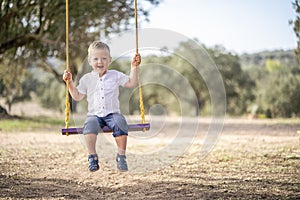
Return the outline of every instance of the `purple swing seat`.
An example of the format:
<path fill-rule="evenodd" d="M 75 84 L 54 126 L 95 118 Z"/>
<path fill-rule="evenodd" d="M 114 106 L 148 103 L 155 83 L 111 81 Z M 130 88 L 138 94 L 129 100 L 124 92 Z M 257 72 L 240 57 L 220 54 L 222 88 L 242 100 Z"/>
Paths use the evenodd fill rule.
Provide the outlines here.
<path fill-rule="evenodd" d="M 150 123 L 146 123 L 142 124 L 129 124 L 128 127 L 128 131 L 142 131 L 149 130 L 150 128 Z M 63 128 L 62 131 L 62 135 L 65 135 L 82 134 L 83 128 Z M 112 132 L 113 131 L 106 126 L 100 131 L 106 133 Z"/>

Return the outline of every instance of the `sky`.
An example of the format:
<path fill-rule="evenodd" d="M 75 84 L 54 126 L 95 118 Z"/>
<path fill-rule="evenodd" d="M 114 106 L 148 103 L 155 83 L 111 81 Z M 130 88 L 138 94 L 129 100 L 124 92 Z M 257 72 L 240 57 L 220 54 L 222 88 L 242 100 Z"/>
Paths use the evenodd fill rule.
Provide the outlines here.
<path fill-rule="evenodd" d="M 200 42 L 209 47 L 216 45 L 222 45 L 229 51 L 240 54 L 245 53 L 253 53 L 268 50 L 284 49 L 284 50 L 296 48 L 297 43 L 297 39 L 288 20 L 295 20 L 296 14 L 292 4 L 292 0 L 163 0 L 158 7 L 152 8 L 149 18 L 150 22 L 143 22 L 140 28 L 157 28 L 170 30 L 182 34 L 191 39 L 197 38 Z"/>

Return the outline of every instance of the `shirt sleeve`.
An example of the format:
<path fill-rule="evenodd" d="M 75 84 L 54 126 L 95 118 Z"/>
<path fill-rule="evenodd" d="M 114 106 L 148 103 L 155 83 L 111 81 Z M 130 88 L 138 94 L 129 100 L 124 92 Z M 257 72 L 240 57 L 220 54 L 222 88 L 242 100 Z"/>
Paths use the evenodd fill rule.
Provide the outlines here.
<path fill-rule="evenodd" d="M 124 86 L 129 80 L 129 76 L 121 72 L 118 72 L 117 79 L 118 85 L 123 86 L 124 88 Z"/>
<path fill-rule="evenodd" d="M 77 87 L 79 93 L 86 95 L 87 93 L 87 85 L 85 80 L 86 80 L 85 76 L 83 76 L 79 81 L 79 83 Z"/>

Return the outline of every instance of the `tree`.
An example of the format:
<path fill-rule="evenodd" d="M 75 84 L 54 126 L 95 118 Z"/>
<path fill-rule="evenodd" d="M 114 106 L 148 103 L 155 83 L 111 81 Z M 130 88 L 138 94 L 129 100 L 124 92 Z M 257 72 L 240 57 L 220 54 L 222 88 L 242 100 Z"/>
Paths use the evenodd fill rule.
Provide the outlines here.
<path fill-rule="evenodd" d="M 64 52 L 61 51 L 65 44 L 65 1 L 61 0 L 47 0 L 43 1 L 37 0 L 26 1 L 14 0 L 5 0 L 1 2 L 1 16 L 0 21 L 1 25 L 0 50 L 0 55 L 10 50 L 17 56 L 22 56 L 26 55 L 26 57 L 35 56 L 39 58 L 46 58 L 50 56 L 60 57 L 64 58 Z M 70 23 L 69 24 L 70 28 L 69 32 L 71 47 L 77 47 L 73 50 L 80 50 L 82 45 L 86 50 L 87 43 L 96 38 L 103 29 L 105 35 L 114 32 L 119 32 L 123 30 L 127 30 L 131 27 L 130 22 L 134 15 L 133 8 L 133 0 L 124 1 L 120 0 L 110 1 L 105 0 L 99 1 L 78 1 L 70 1 L 69 10 Z M 148 12 L 140 6 L 139 11 L 142 14 L 141 19 L 148 16 Z M 146 0 L 149 2 L 156 5 L 160 2 L 156 0 Z M 80 53 L 76 51 L 71 51 L 75 59 Z"/>
<path fill-rule="evenodd" d="M 8 108 L 8 112 L 10 112 L 13 104 L 27 99 L 30 99 L 30 91 L 34 91 L 36 86 L 36 83 L 34 79 L 32 79 L 31 74 L 25 69 L 23 67 L 20 63 L 11 61 L 12 60 L 4 59 L 4 63 L 0 63 L 0 93 L 4 98 L 6 104 L 7 104 Z M 0 109 L 4 110 L 4 108 L 0 108 Z M 16 76 L 18 76 L 17 80 Z"/>
<path fill-rule="evenodd" d="M 207 69 L 211 66 L 208 57 L 205 53 L 205 51 L 202 47 L 195 45 L 195 41 L 189 40 L 190 41 L 181 42 L 174 52 L 174 55 L 168 64 L 173 67 L 188 80 L 191 87 L 196 98 L 197 99 L 191 99 L 187 89 L 182 94 L 182 98 L 189 103 L 194 110 L 197 117 L 203 111 L 205 107 L 210 103 L 210 95 L 205 82 L 210 75 L 206 73 L 211 70 Z M 178 90 L 185 90 L 183 88 Z"/>
<path fill-rule="evenodd" d="M 60 68 L 54 67 L 48 61 L 49 57 L 65 61 L 65 0 L 59 0 L 2 0 L 0 3 L 1 12 L 0 17 L 1 30 L 0 35 L 0 65 L 4 67 L 8 67 L 5 60 L 15 61 L 24 68 L 28 68 L 33 66 L 41 68 L 45 71 L 53 74 L 57 81 L 63 82 L 61 76 L 62 72 Z M 134 13 L 133 0 L 116 0 L 112 1 L 108 0 L 98 0 L 86 1 L 74 0 L 69 2 L 69 33 L 70 59 L 70 68 L 75 76 L 78 71 L 78 64 L 86 55 L 86 50 L 89 43 L 93 40 L 98 39 L 101 33 L 107 35 L 129 29 L 132 25 Z M 139 4 L 140 20 L 148 20 L 149 11 Z M 159 0 L 147 0 L 142 4 L 159 5 Z M 3 74 L 6 76 L 10 76 L 15 79 L 22 79 L 16 74 Z M 152 7 L 146 6 L 149 10 Z M 1 97 L 5 94 L 0 93 Z"/>
<path fill-rule="evenodd" d="M 219 110 L 222 108 L 210 108 L 213 106 L 219 106 L 212 103 L 212 97 L 215 97 L 220 105 L 226 101 L 228 114 L 237 115 L 245 113 L 248 107 L 253 101 L 255 97 L 253 93 L 255 86 L 254 82 L 247 73 L 242 70 L 240 64 L 239 57 L 228 52 L 223 48 L 219 47 L 211 48 L 202 47 L 193 40 L 189 40 L 180 43 L 178 47 L 173 51 L 172 55 L 160 57 L 152 57 L 148 59 L 154 65 L 161 65 L 161 67 L 150 66 L 151 72 L 148 73 L 147 77 L 143 78 L 144 81 L 151 76 L 155 77 L 158 80 L 155 82 L 160 82 L 169 87 L 176 95 L 182 105 L 184 111 L 190 111 L 185 113 L 187 115 L 194 115 L 198 116 L 200 113 L 204 115 L 212 112 L 212 110 Z M 145 96 L 146 105 L 148 99 L 152 98 L 153 102 L 158 102 L 164 94 L 163 92 L 157 96 Z M 160 90 L 158 87 L 152 90 L 159 94 Z M 166 100 L 175 104 L 172 98 Z M 223 82 L 225 87 L 225 95 L 222 90 L 223 88 Z M 145 58 L 142 64 L 145 65 Z M 145 94 L 148 94 L 146 89 Z M 186 80 L 189 84 L 185 83 Z"/>
<path fill-rule="evenodd" d="M 51 72 L 61 81 L 60 73 L 43 62 L 49 57 L 54 57 L 65 60 L 65 1 L 61 0 L 47 0 L 43 1 L 37 0 L 28 1 L 10 0 L 5 0 L 1 2 L 1 16 L 0 21 L 1 25 L 0 40 L 0 63 L 3 58 L 8 56 L 15 59 L 22 57 L 32 60 L 39 60 L 38 64 L 42 67 Z M 82 60 L 82 57 L 86 55 L 86 50 L 88 43 L 98 37 L 101 32 L 107 35 L 114 32 L 119 32 L 123 30 L 128 30 L 131 26 L 130 22 L 134 15 L 133 8 L 133 0 L 121 1 L 123 0 L 110 1 L 104 0 L 100 1 L 70 1 L 69 10 L 70 24 L 69 33 L 70 47 L 72 50 L 70 53 L 71 60 L 70 66 L 72 71 L 77 74 L 76 59 Z M 149 13 L 140 6 L 139 11 L 142 14 L 141 19 L 148 16 Z M 158 0 L 147 0 L 152 4 L 157 5 Z"/>
<path fill-rule="evenodd" d="M 238 115 L 244 114 L 253 101 L 255 97 L 254 95 L 255 83 L 251 78 L 247 72 L 243 71 L 241 67 L 239 58 L 238 56 L 226 51 L 223 47 L 217 46 L 211 49 L 208 49 L 210 55 L 214 61 L 218 68 L 222 76 L 224 83 L 226 92 L 227 104 L 227 111 L 229 114 Z"/>
<path fill-rule="evenodd" d="M 261 106 L 265 112 L 269 111 L 271 115 L 270 117 L 286 117 L 299 116 L 300 112 L 300 105 L 299 101 L 300 95 L 300 76 L 298 75 L 296 76 L 289 72 L 287 73 L 278 73 L 278 71 L 275 75 L 269 76 L 268 75 L 267 80 L 268 84 L 261 90 L 262 94 L 262 102 Z"/>
<path fill-rule="evenodd" d="M 265 61 L 265 65 L 268 72 L 271 72 L 278 71 L 282 70 L 283 66 L 281 64 L 279 60 L 276 60 L 268 59 Z"/>
<path fill-rule="evenodd" d="M 264 68 L 253 68 L 249 72 L 251 75 L 252 79 L 256 81 L 256 88 L 255 92 L 256 98 L 254 104 L 257 108 L 257 112 L 260 114 L 265 114 L 268 118 L 275 117 L 286 117 L 299 116 L 300 109 L 299 105 L 300 84 L 299 80 L 300 76 L 299 69 L 293 66 L 293 62 L 289 63 L 282 64 L 279 60 L 266 59 L 265 66 Z"/>
<path fill-rule="evenodd" d="M 297 44 L 297 48 L 295 49 L 295 53 L 297 57 L 298 61 L 300 61 L 300 4 L 299 0 L 295 0 L 295 2 L 293 2 L 293 5 L 295 9 L 297 16 L 296 14 L 296 19 L 293 21 L 291 21 L 291 24 L 293 24 L 293 28 L 296 36 L 298 39 Z"/>

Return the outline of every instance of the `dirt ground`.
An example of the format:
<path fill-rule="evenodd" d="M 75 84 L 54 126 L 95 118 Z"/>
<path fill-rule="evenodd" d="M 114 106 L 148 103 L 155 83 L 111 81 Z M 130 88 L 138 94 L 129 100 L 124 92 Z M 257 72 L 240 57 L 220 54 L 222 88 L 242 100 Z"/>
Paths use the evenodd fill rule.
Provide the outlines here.
<path fill-rule="evenodd" d="M 193 130 L 193 125 L 183 123 L 177 120 L 168 120 L 162 125 L 159 121 L 151 123 L 153 131 L 149 133 L 134 133 L 129 138 L 127 159 L 129 167 L 129 172 L 124 173 L 116 171 L 114 158 L 115 154 L 114 146 L 111 142 L 110 135 L 100 135 L 97 147 L 100 157 L 100 170 L 91 174 L 87 168 L 87 157 L 85 147 L 81 136 L 60 136 L 60 130 L 9 133 L 0 131 L 0 199 L 300 199 L 300 164 L 299 137 L 296 132 L 300 125 L 293 123 L 280 123 L 275 120 L 253 120 L 227 119 L 225 123 L 222 132 L 212 143 L 210 153 L 200 156 L 202 145 L 207 144 L 206 135 L 210 125 L 208 120 L 197 120 L 198 129 Z M 192 132 L 196 134 L 187 134 Z"/>

